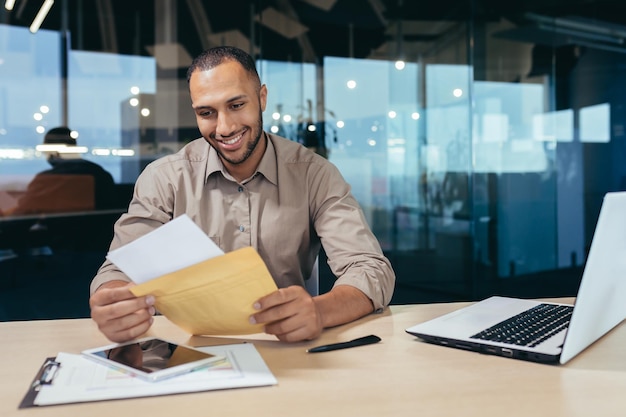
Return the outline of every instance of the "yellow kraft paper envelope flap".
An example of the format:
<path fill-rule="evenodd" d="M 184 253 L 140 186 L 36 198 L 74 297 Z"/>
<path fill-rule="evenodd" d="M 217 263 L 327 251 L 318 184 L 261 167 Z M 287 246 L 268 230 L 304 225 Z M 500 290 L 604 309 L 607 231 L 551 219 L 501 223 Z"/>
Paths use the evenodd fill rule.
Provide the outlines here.
<path fill-rule="evenodd" d="M 134 295 L 141 296 L 152 294 L 155 298 L 155 306 L 159 312 L 181 328 L 194 335 L 229 335 L 258 333 L 263 331 L 263 325 L 251 325 L 248 320 L 255 311 L 252 306 L 260 298 L 276 290 L 276 285 L 263 261 L 253 247 L 246 247 L 199 263 L 130 288 Z"/>

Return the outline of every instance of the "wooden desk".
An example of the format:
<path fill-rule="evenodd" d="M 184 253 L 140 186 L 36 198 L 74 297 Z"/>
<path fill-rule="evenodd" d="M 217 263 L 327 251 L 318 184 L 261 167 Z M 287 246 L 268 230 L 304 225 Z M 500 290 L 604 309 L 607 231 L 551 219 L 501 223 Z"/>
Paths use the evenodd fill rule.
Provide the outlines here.
<path fill-rule="evenodd" d="M 403 416 L 626 416 L 626 326 L 622 324 L 565 366 L 543 365 L 480 354 L 427 344 L 405 333 L 407 327 L 460 307 L 463 303 L 394 306 L 380 315 L 373 315 L 347 325 L 327 330 L 317 341 L 292 344 L 283 344 L 266 335 L 255 335 L 245 340 L 252 340 L 278 380 L 278 386 L 207 392 L 160 397 L 34 408 L 22 410 L 16 409 L 44 358 L 60 351 L 77 353 L 84 349 L 107 343 L 90 319 L 86 319 L 0 323 L 2 365 L 0 369 L 0 416 L 58 416 L 62 417 L 181 416 L 283 416 L 288 417 L 325 416 L 392 417 Z M 239 342 L 243 339 L 190 337 L 162 317 L 157 317 L 151 333 L 195 346 Z M 371 333 L 381 336 L 382 342 L 374 345 L 318 354 L 306 354 L 305 349 L 312 346 L 360 337 Z"/>

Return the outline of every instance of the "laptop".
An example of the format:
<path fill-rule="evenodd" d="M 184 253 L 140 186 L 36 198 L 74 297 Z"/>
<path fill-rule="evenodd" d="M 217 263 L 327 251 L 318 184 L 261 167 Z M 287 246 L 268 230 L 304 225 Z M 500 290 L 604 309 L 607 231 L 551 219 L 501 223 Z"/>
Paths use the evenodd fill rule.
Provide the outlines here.
<path fill-rule="evenodd" d="M 537 362 L 565 364 L 620 323 L 626 316 L 626 192 L 613 192 L 605 194 L 577 296 L 574 305 L 549 303 L 533 300 L 494 296 L 429 321 L 407 328 L 406 332 L 428 342 L 483 353 Z M 544 319 L 536 319 L 538 314 Z"/>

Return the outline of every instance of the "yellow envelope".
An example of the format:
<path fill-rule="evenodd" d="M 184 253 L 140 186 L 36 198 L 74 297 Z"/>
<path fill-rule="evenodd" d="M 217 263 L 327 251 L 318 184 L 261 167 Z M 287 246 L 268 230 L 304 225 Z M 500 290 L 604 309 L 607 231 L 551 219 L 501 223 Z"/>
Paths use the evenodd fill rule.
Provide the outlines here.
<path fill-rule="evenodd" d="M 263 325 L 251 325 L 248 320 L 255 311 L 252 306 L 260 298 L 276 290 L 277 287 L 266 266 L 254 248 L 246 247 L 199 263 L 130 288 L 135 296 L 151 295 L 155 296 L 155 306 L 159 312 L 181 328 L 194 335 L 232 335 L 258 333 L 263 331 Z"/>

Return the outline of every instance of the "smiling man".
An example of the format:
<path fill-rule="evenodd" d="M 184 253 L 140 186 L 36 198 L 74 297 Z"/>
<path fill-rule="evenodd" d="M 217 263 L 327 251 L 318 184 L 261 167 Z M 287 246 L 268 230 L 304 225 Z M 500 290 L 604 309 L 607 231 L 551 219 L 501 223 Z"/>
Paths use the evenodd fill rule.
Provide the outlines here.
<path fill-rule="evenodd" d="M 231 47 L 217 47 L 205 51 L 194 60 L 187 75 L 192 106 L 202 137 L 184 146 L 178 153 L 161 158 L 148 165 L 136 182 L 134 195 L 127 212 L 116 222 L 111 250 L 117 248 L 186 213 L 225 253 L 247 246 L 253 246 L 263 259 L 279 289 L 258 300 L 253 307 L 258 311 L 249 318 L 250 322 L 264 324 L 265 332 L 287 343 L 317 338 L 324 328 L 347 323 L 373 312 L 379 312 L 390 303 L 395 283 L 395 276 L 348 185 L 333 164 L 299 144 L 263 131 L 262 113 L 265 109 L 268 91 L 261 83 L 253 59 L 242 50 Z M 106 260 L 92 282 L 90 302 L 92 318 L 107 338 L 118 343 L 138 337 L 149 329 L 155 312 L 153 296 L 134 297 L 129 289 L 130 279 Z M 303 288 L 322 245 L 328 257 L 328 263 L 336 279 L 332 289 L 324 294 L 312 296 Z"/>
<path fill-rule="evenodd" d="M 222 55 L 216 55 L 213 59 L 197 60 L 197 69 L 192 65 L 188 79 L 192 104 L 200 133 L 217 152 L 227 171 L 238 181 L 243 181 L 254 173 L 266 149 L 266 145 L 262 125 L 262 113 L 266 107 L 267 89 L 265 85 L 261 85 L 255 69 L 245 68 L 238 61 L 227 60 L 216 66 L 215 64 Z"/>

